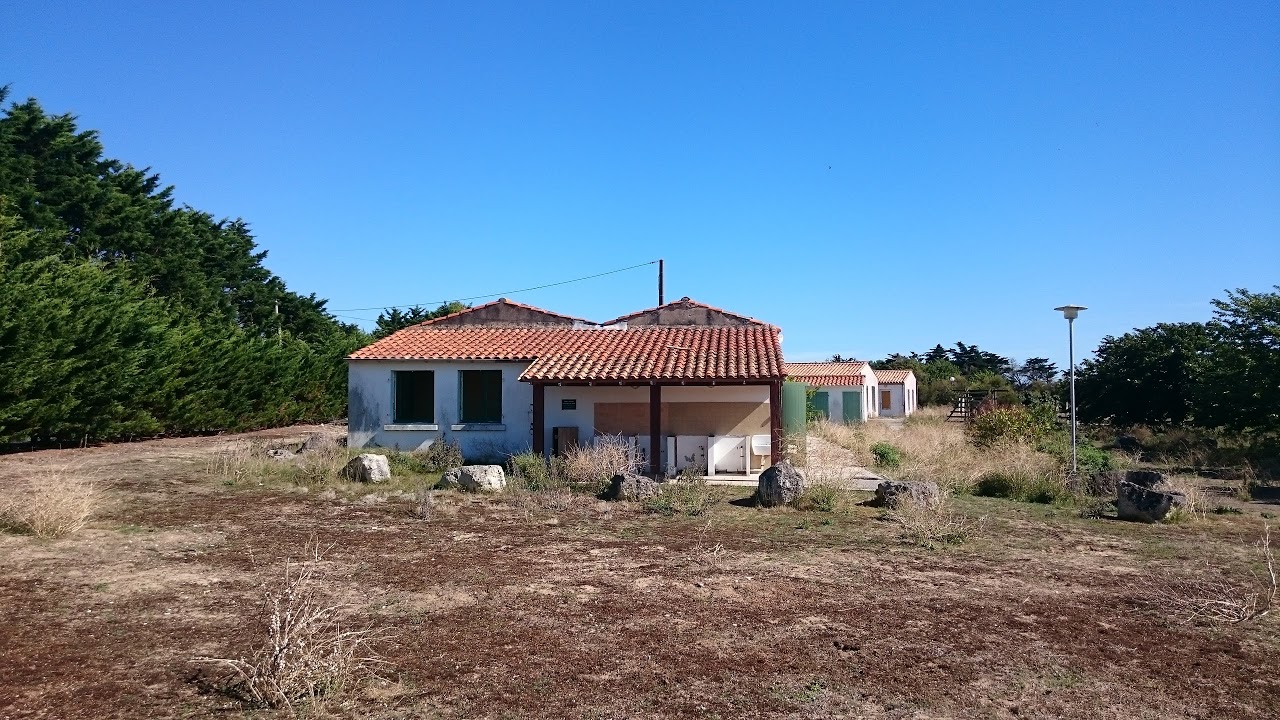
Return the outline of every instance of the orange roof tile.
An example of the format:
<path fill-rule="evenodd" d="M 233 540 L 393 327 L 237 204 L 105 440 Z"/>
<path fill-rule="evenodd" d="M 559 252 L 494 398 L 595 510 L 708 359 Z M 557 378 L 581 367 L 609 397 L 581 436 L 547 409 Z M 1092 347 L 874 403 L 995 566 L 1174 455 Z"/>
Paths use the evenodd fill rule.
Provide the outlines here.
<path fill-rule="evenodd" d="M 650 326 L 621 329 L 545 327 L 436 327 L 415 324 L 349 355 L 350 360 L 473 360 L 532 361 L 520 379 L 530 381 L 771 380 L 784 375 L 778 328 L 769 326 L 710 327 L 704 326 Z"/>
<path fill-rule="evenodd" d="M 902 384 L 906 382 L 907 378 L 914 373 L 910 370 L 876 370 L 874 371 L 878 381 L 883 384 Z"/>
<path fill-rule="evenodd" d="M 789 379 L 817 386 L 863 386 L 865 381 L 863 370 L 868 364 L 864 361 L 851 361 L 847 362 L 785 363 L 785 371 Z"/>

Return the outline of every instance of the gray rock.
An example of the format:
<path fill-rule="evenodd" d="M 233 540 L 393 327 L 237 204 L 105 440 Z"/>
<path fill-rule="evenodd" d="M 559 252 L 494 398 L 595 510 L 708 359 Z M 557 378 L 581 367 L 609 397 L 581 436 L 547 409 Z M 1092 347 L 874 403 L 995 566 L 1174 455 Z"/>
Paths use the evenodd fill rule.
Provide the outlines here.
<path fill-rule="evenodd" d="M 297 452 L 301 454 L 337 448 L 346 446 L 346 434 L 338 436 L 320 433 L 316 433 L 307 437 Z"/>
<path fill-rule="evenodd" d="M 504 470 L 500 465 L 470 465 L 450 469 L 443 474 L 439 486 L 443 488 L 457 487 L 463 490 L 475 492 L 494 492 L 501 491 L 505 486 L 506 482 Z"/>
<path fill-rule="evenodd" d="M 1119 449 L 1126 452 L 1141 452 L 1143 448 L 1141 443 L 1138 438 L 1130 434 L 1122 434 L 1117 436 L 1116 443 Z"/>
<path fill-rule="evenodd" d="M 635 473 L 625 472 L 615 475 L 612 479 L 604 497 L 608 500 L 635 501 L 641 501 L 655 497 L 660 491 L 660 485 L 656 480 Z"/>
<path fill-rule="evenodd" d="M 446 470 L 442 475 L 437 487 L 443 489 L 452 489 L 460 487 L 459 481 L 462 469 L 460 467 Z"/>
<path fill-rule="evenodd" d="M 390 480 L 391 472 L 387 456 L 370 453 L 363 453 L 352 459 L 342 470 L 342 476 L 347 479 L 355 481 L 376 483 Z"/>
<path fill-rule="evenodd" d="M 791 503 L 798 499 L 805 491 L 805 480 L 802 472 L 785 459 L 765 470 L 759 477 L 756 497 L 759 504 L 765 507 L 772 507 Z"/>
<path fill-rule="evenodd" d="M 936 501 L 940 496 L 939 489 L 936 483 L 927 481 L 907 481 L 888 480 L 880 482 L 875 491 L 875 497 L 872 504 L 879 507 L 896 508 L 905 502 L 912 502 L 918 504 L 925 504 Z"/>
<path fill-rule="evenodd" d="M 267 455 L 269 457 L 278 460 L 288 460 L 295 457 L 295 453 L 285 448 L 275 448 L 267 450 Z"/>
<path fill-rule="evenodd" d="M 1116 494 L 1119 483 L 1127 481 L 1151 489 L 1155 489 L 1164 482 L 1164 475 L 1158 472 L 1143 470 L 1114 470 L 1096 473 L 1086 480 L 1082 489 L 1089 494 L 1102 497 L 1108 497 Z"/>
<path fill-rule="evenodd" d="M 1187 506 L 1186 496 L 1169 488 L 1163 483 L 1163 476 L 1157 481 L 1153 481 L 1148 478 L 1139 478 L 1148 481 L 1150 485 L 1137 481 L 1122 480 L 1118 483 L 1116 491 L 1117 497 L 1116 501 L 1117 515 L 1118 519 L 1152 523 L 1161 521 L 1176 508 Z M 1160 473 L 1149 473 L 1156 476 Z"/>

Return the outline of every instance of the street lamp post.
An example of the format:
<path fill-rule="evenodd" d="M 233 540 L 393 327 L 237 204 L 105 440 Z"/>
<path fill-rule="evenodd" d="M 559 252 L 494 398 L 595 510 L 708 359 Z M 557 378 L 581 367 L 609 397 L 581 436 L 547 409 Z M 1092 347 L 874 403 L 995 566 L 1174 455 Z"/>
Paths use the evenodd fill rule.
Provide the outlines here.
<path fill-rule="evenodd" d="M 1056 311 L 1062 312 L 1069 325 L 1069 379 L 1070 392 L 1069 396 L 1070 410 L 1071 471 L 1072 478 L 1076 476 L 1078 471 L 1077 460 L 1077 432 L 1076 409 L 1075 380 L 1074 345 L 1073 323 L 1078 316 L 1080 311 L 1088 309 L 1084 306 L 1070 305 L 1055 308 Z"/>

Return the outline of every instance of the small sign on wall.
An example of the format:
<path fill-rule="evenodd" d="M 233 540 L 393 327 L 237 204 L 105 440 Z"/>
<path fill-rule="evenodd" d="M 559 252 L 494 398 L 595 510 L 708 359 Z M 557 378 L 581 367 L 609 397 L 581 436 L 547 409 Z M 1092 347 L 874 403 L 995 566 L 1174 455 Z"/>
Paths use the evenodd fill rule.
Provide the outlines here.
<path fill-rule="evenodd" d="M 577 406 L 576 399 L 561 399 L 561 410 L 576 410 Z"/>

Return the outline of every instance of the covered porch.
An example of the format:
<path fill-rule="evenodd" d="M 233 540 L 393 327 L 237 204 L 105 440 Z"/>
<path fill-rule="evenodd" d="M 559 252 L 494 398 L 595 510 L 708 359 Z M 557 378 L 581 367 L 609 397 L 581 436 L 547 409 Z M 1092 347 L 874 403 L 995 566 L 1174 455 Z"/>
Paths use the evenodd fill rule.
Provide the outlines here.
<path fill-rule="evenodd" d="M 587 444 L 602 436 L 614 436 L 634 445 L 638 465 L 654 477 L 667 477 L 692 466 L 710 478 L 740 480 L 755 478 L 761 470 L 781 460 L 783 431 L 782 406 L 782 377 L 762 380 L 555 381 L 532 381 L 532 434 L 534 450 L 545 456 L 563 452 L 571 444 Z"/>

